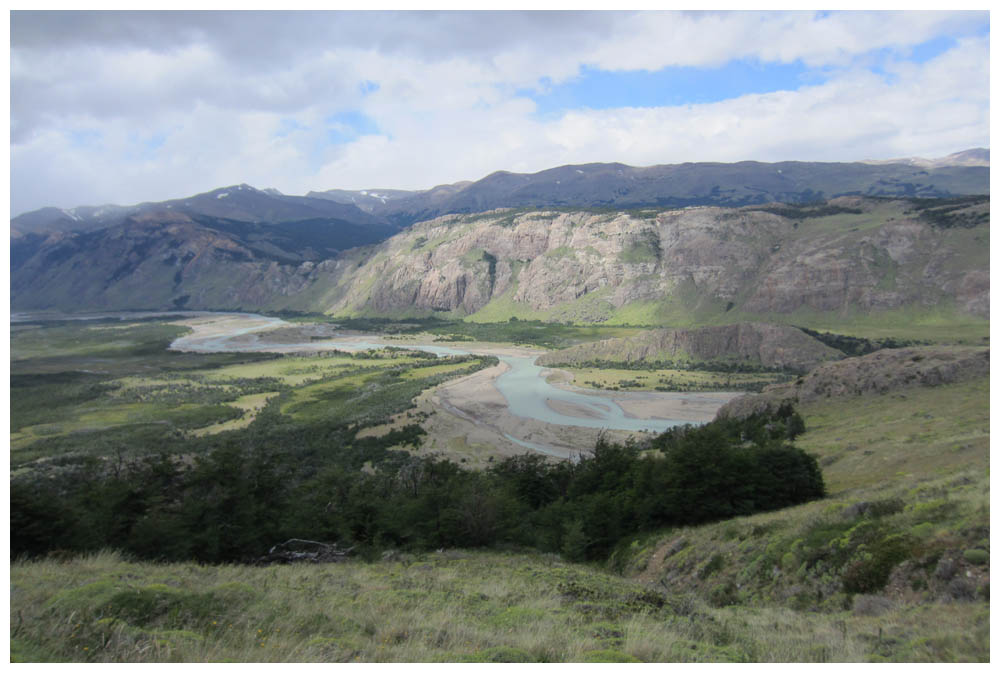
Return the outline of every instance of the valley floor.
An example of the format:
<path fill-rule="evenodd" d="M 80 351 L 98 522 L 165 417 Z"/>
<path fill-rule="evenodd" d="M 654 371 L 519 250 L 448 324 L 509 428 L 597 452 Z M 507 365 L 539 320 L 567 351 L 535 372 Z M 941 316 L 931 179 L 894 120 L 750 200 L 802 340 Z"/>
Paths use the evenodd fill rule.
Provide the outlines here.
<path fill-rule="evenodd" d="M 418 420 L 428 433 L 421 449 L 468 464 L 481 465 L 502 457 L 521 454 L 528 448 L 561 458 L 568 458 L 595 444 L 600 435 L 622 442 L 635 433 L 548 423 L 511 414 L 504 396 L 497 390 L 496 379 L 510 369 L 502 363 L 425 391 L 415 401 L 416 409 L 399 414 L 384 425 L 364 430 L 361 436 L 379 436 Z M 306 354 L 335 349 L 354 350 L 359 341 L 385 346 L 407 347 L 424 345 L 432 340 L 432 335 L 412 337 L 359 335 L 339 336 L 332 331 L 328 334 L 316 325 L 293 326 L 275 319 L 246 314 L 188 317 L 175 323 L 194 330 L 173 345 L 179 350 L 240 349 Z M 700 394 L 620 391 L 599 393 L 572 385 L 575 375 L 561 370 L 551 370 L 547 380 L 560 388 L 611 400 L 624 410 L 627 417 L 642 419 L 666 419 L 697 423 L 710 421 L 721 406 L 742 393 L 710 392 Z M 544 351 L 507 344 L 475 342 L 442 342 L 443 346 L 459 348 L 478 355 L 527 357 L 539 355 Z M 587 409 L 549 399 L 549 407 L 567 416 L 586 417 Z"/>

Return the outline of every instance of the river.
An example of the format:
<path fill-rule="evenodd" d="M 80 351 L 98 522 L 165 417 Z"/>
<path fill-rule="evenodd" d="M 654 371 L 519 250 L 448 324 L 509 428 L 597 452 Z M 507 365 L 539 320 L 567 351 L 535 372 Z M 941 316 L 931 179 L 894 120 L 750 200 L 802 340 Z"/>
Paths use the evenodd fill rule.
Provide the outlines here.
<path fill-rule="evenodd" d="M 547 369 L 534 363 L 539 354 L 524 356 L 496 354 L 508 369 L 495 380 L 495 386 L 504 397 L 510 412 L 516 416 L 551 424 L 600 429 L 611 429 L 632 432 L 661 432 L 686 422 L 681 420 L 636 418 L 629 415 L 611 397 L 598 392 L 578 392 L 554 386 L 546 380 Z M 346 339 L 333 335 L 327 340 L 306 339 L 297 343 L 285 339 L 272 343 L 260 338 L 261 334 L 279 327 L 289 327 L 293 325 L 280 319 L 252 314 L 219 314 L 224 323 L 213 323 L 213 329 L 197 330 L 192 334 L 178 339 L 170 346 L 175 349 L 204 352 L 288 352 L 331 349 L 350 351 L 374 349 L 394 345 L 380 341 L 376 335 L 356 335 Z M 438 356 L 484 354 L 483 348 L 471 351 L 453 347 L 422 343 L 406 343 L 405 347 L 432 353 Z M 224 318 L 231 315 L 234 319 L 231 326 L 226 326 Z M 559 407 L 574 412 L 565 414 Z"/>
<path fill-rule="evenodd" d="M 325 325 L 306 326 L 289 323 L 279 318 L 249 313 L 224 313 L 191 311 L 159 312 L 72 316 L 77 319 L 118 317 L 124 320 L 155 317 L 173 317 L 186 319 L 183 324 L 193 328 L 193 332 L 171 342 L 171 349 L 198 352 L 273 352 L 288 353 L 333 350 L 355 351 L 397 346 L 425 351 L 440 356 L 473 354 L 496 355 L 506 368 L 493 382 L 512 416 L 557 426 L 571 426 L 580 428 L 659 433 L 693 419 L 641 418 L 626 412 L 610 394 L 599 391 L 580 391 L 552 385 L 546 378 L 551 371 L 534 363 L 540 353 L 522 349 L 500 348 L 477 344 L 468 350 L 428 343 L 392 343 L 377 335 L 344 335 Z M 664 401 L 663 410 L 675 409 L 679 397 L 684 405 L 708 404 L 722 406 L 707 398 L 726 394 L 634 393 L 615 392 L 613 396 L 628 401 L 634 396 L 644 396 Z M 509 432 L 497 429 L 504 437 L 515 444 L 554 455 L 567 456 L 566 450 L 512 436 Z M 12 322 L 29 319 L 30 315 L 12 315 Z M 673 407 L 666 402 L 673 399 Z"/>

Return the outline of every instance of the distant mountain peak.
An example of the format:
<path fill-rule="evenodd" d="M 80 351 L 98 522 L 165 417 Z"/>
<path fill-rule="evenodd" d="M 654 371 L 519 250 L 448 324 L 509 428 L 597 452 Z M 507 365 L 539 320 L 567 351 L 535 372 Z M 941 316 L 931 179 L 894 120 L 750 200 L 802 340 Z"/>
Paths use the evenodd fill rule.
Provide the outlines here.
<path fill-rule="evenodd" d="M 986 148 L 973 148 L 950 154 L 944 157 L 930 159 L 919 157 L 907 157 L 883 160 L 867 160 L 860 162 L 873 165 L 903 164 L 923 168 L 940 168 L 952 166 L 975 167 L 990 167 L 990 150 Z"/>

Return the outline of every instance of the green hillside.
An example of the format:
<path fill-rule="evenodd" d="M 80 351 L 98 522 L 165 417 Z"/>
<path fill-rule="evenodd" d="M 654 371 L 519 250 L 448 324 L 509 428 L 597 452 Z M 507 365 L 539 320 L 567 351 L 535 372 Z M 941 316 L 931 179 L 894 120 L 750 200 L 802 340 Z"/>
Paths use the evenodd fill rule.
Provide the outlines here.
<path fill-rule="evenodd" d="M 554 555 L 508 551 L 398 552 L 370 562 L 256 568 L 249 566 L 139 563 L 111 554 L 13 563 L 11 601 L 12 660 L 27 661 L 383 661 L 605 661 L 806 661 L 989 661 L 989 556 L 988 385 L 985 380 L 888 396 L 817 404 L 803 410 L 808 429 L 799 442 L 821 459 L 830 494 L 826 499 L 770 513 L 645 535 L 621 546 L 609 566 L 571 564 Z"/>
<path fill-rule="evenodd" d="M 177 385 L 200 389 L 204 404 L 227 404 L 213 389 L 238 398 L 263 385 L 282 395 L 265 423 L 201 438 L 170 435 L 169 425 L 139 420 L 131 428 L 94 432 L 66 426 L 50 438 L 24 440 L 12 494 L 13 544 L 59 536 L 47 553 L 12 559 L 10 616 L 12 661 L 220 662 L 225 661 L 574 661 L 987 661 L 989 657 L 989 378 L 839 398 L 818 398 L 799 408 L 806 430 L 794 440 L 821 468 L 826 497 L 757 514 L 708 517 L 708 523 L 665 523 L 645 528 L 608 520 L 647 500 L 602 496 L 599 475 L 617 475 L 609 485 L 623 494 L 642 486 L 627 475 L 655 475 L 658 462 L 695 454 L 658 455 L 663 437 L 634 455 L 618 448 L 571 470 L 544 471 L 545 461 L 506 464 L 508 483 L 539 503 L 550 497 L 539 475 L 573 474 L 566 507 L 512 510 L 496 470 L 468 474 L 440 465 L 423 475 L 386 444 L 359 439 L 348 430 L 361 419 L 338 388 L 354 376 L 368 395 L 384 389 L 401 404 L 422 387 L 467 365 L 434 363 L 391 351 L 385 359 L 162 355 L 160 381 L 142 370 L 137 354 L 168 332 L 155 325 L 26 327 L 17 333 L 19 395 L 45 396 L 64 412 L 92 407 L 92 414 L 127 402 L 122 393 L 153 395 L 168 424 Z M 352 529 L 355 554 L 343 563 L 263 567 L 238 563 L 291 536 L 290 522 L 328 542 Z M 683 491 L 678 502 L 702 497 L 707 506 L 738 507 L 752 470 L 742 467 L 743 485 L 724 472 L 702 472 L 703 492 Z M 104 362 L 109 379 L 61 381 L 54 372 L 85 357 Z M 143 460 L 127 451 L 128 444 L 169 447 L 177 461 Z M 553 540 L 523 535 L 546 517 L 555 524 Z M 338 523 L 363 522 L 382 533 L 378 540 Z M 598 555 L 587 549 L 616 526 L 619 532 Z M 700 471 L 735 458 L 720 455 L 689 466 Z M 24 406 L 13 406 L 15 427 L 31 427 Z M 168 554 L 225 561 L 144 561 Z M 63 532 L 50 526 L 66 516 L 82 517 Z M 410 501 L 398 484 L 409 483 L 420 498 Z M 252 447 L 279 445 L 287 451 L 256 453 Z M 92 342 L 73 337 L 73 330 L 93 332 Z M 299 483 L 313 464 L 323 473 Z M 460 542 L 479 530 L 475 549 Z M 522 532 L 504 526 L 507 519 L 522 522 Z M 126 474 L 144 475 L 141 489 Z"/>

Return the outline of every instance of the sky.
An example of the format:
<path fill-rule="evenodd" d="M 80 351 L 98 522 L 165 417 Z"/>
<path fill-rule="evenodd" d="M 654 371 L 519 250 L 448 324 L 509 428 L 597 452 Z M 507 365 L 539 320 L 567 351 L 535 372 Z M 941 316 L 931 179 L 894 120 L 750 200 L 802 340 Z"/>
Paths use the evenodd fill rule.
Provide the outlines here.
<path fill-rule="evenodd" d="M 984 11 L 935 12 L 598 12 L 576 11 L 502 12 L 12 12 L 10 16 L 10 215 L 48 206 L 121 205 L 178 198 L 242 182 L 295 195 L 323 189 L 422 189 L 463 180 L 477 180 L 497 170 L 533 172 L 565 164 L 615 161 L 636 166 L 702 161 L 849 161 L 917 156 L 932 158 L 975 147 L 989 147 L 989 13 Z"/>

